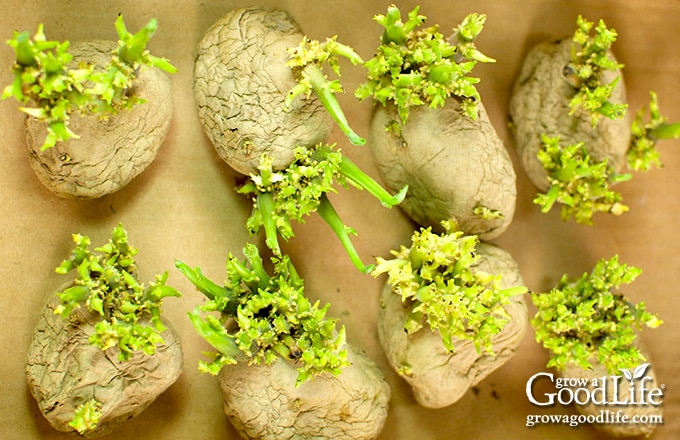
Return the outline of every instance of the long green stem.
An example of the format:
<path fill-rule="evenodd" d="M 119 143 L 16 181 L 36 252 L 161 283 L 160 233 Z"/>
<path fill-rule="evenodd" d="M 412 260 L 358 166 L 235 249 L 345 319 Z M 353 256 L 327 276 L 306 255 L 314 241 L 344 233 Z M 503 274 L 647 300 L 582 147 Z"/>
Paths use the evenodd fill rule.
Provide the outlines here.
<path fill-rule="evenodd" d="M 392 195 L 380 185 L 372 178 L 365 173 L 355 164 L 350 159 L 343 155 L 340 165 L 340 172 L 347 178 L 360 187 L 366 190 L 379 200 L 384 207 L 390 208 L 401 203 L 404 199 L 408 190 L 408 185 L 405 185 L 397 194 Z"/>
<path fill-rule="evenodd" d="M 349 236 L 349 233 L 347 228 L 341 220 L 326 195 L 323 195 L 321 199 L 317 212 L 322 219 L 330 226 L 340 240 L 343 246 L 346 250 L 351 260 L 358 269 L 363 273 L 369 273 L 374 269 L 374 265 L 364 265 Z"/>
<path fill-rule="evenodd" d="M 650 137 L 653 139 L 661 140 L 676 139 L 680 138 L 680 123 L 674 123 L 670 124 L 668 123 L 664 123 L 651 130 Z"/>
<path fill-rule="evenodd" d="M 181 261 L 176 261 L 175 265 L 186 278 L 202 293 L 209 299 L 213 300 L 217 298 L 227 298 L 232 296 L 232 292 L 226 288 L 218 285 L 203 275 L 200 268 L 195 268 L 193 269 Z"/>
<path fill-rule="evenodd" d="M 340 129 L 344 132 L 352 144 L 357 145 L 364 145 L 366 140 L 354 132 L 350 126 L 343 112 L 335 95 L 335 91 L 332 87 L 333 83 L 328 81 L 318 65 L 314 64 L 309 64 L 304 68 L 304 72 L 308 79 L 312 87 L 313 92 L 318 98 L 338 125 Z"/>
<path fill-rule="evenodd" d="M 277 256 L 281 256 L 281 252 L 279 244 L 276 223 L 274 216 L 274 207 L 275 203 L 273 194 L 269 192 L 259 192 L 257 198 L 257 208 L 260 213 L 265 232 L 265 242 L 268 248 Z"/>

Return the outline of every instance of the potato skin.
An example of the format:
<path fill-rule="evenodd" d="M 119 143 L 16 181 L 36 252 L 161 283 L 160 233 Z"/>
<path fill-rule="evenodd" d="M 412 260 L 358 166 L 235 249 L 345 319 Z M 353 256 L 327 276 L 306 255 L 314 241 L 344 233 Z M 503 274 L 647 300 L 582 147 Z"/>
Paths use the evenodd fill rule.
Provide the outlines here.
<path fill-rule="evenodd" d="M 394 293 L 390 284 L 386 283 L 381 294 L 381 306 L 378 322 L 378 334 L 381 345 L 391 366 L 411 387 L 416 401 L 422 406 L 428 408 L 442 408 L 457 402 L 467 391 L 505 363 L 516 353 L 528 327 L 527 308 L 524 296 L 514 296 L 505 307 L 511 319 L 501 332 L 494 337 L 493 349 L 497 356 L 493 357 L 484 352 L 478 353 L 470 340 L 454 340 L 455 353 L 450 353 L 444 346 L 438 331 L 433 331 L 426 327 L 410 335 L 403 330 L 410 311 L 406 308 L 399 295 Z M 477 268 L 491 274 L 502 274 L 501 288 L 523 285 L 523 281 L 517 264 L 508 252 L 497 246 L 482 242 L 477 248 L 480 258 Z M 410 366 L 410 371 L 403 370 L 403 366 Z"/>
<path fill-rule="evenodd" d="M 294 160 L 293 150 L 297 145 L 310 147 L 326 141 L 332 128 L 332 119 L 316 98 L 296 98 L 287 111 L 284 106 L 285 97 L 297 83 L 290 68 L 286 64 L 290 58 L 286 49 L 300 45 L 304 35 L 291 16 L 283 10 L 253 7 L 232 10 L 210 27 L 199 44 L 194 70 L 194 94 L 199 117 L 219 156 L 241 174 L 258 174 L 257 168 L 261 154 L 266 152 L 274 158 L 273 169 L 283 169 Z"/>
<path fill-rule="evenodd" d="M 491 239 L 501 234 L 510 224 L 514 215 L 516 200 L 516 177 L 510 157 L 490 122 L 483 105 L 479 103 L 479 114 L 477 120 L 472 120 L 463 113 L 457 100 L 451 97 L 443 107 L 435 109 L 424 106 L 410 108 L 408 120 L 401 130 L 401 135 L 385 128 L 399 120 L 395 105 L 376 105 L 371 119 L 368 142 L 380 174 L 386 186 L 396 192 L 408 183 L 409 189 L 405 199 L 399 206 L 417 224 L 439 230 L 443 220 L 455 218 L 465 233 L 478 235 L 483 239 Z M 484 219 L 472 212 L 479 205 L 502 213 L 502 218 Z"/>
<path fill-rule="evenodd" d="M 306 439 L 327 440 L 362 440 L 375 439 L 382 430 L 387 414 L 390 389 L 381 372 L 366 354 L 347 343 L 348 358 L 352 365 L 345 368 L 339 376 L 322 375 L 307 381 L 296 387 L 297 367 L 292 361 L 277 359 L 271 366 L 259 365 L 248 365 L 246 361 L 224 367 L 220 373 L 220 385 L 222 390 L 224 411 L 244 439 L 277 440 Z"/>
<path fill-rule="evenodd" d="M 593 159 L 598 162 L 607 159 L 614 170 L 618 171 L 623 166 L 630 139 L 630 121 L 629 112 L 621 119 L 610 119 L 603 116 L 599 118 L 597 125 L 593 127 L 589 112 L 581 108 L 570 116 L 569 102 L 576 92 L 575 88 L 568 83 L 563 73 L 564 68 L 570 61 L 571 39 L 543 42 L 533 47 L 526 56 L 517 79 L 514 84 L 509 105 L 509 115 L 516 148 L 522 164 L 529 178 L 539 190 L 545 191 L 550 187 L 547 177 L 547 173 L 537 158 L 537 153 L 542 147 L 541 135 L 545 134 L 551 137 L 559 136 L 562 144 L 567 145 L 582 142 Z M 614 89 L 610 100 L 615 103 L 626 104 L 625 86 L 622 78 Z M 621 74 L 621 70 L 604 72 L 604 82 L 609 83 Z"/>
<path fill-rule="evenodd" d="M 96 429 L 85 433 L 85 437 L 94 438 L 108 434 L 124 423 L 138 415 L 179 378 L 183 369 L 183 358 L 179 336 L 168 322 L 163 321 L 168 329 L 162 335 L 165 343 L 157 347 L 155 355 L 134 354 L 128 361 L 119 362 L 117 358 L 119 351 L 116 347 L 105 351 L 88 343 L 88 338 L 94 331 L 94 326 L 100 318 L 97 313 L 90 313 L 83 309 L 78 310 L 76 320 L 66 320 L 53 312 L 60 302 L 57 294 L 51 294 L 42 310 L 34 331 L 27 357 L 25 373 L 28 387 L 44 416 L 57 431 L 76 432 L 68 424 L 72 418 L 76 407 L 93 398 L 102 403 L 102 415 Z"/>
<path fill-rule="evenodd" d="M 142 68 L 135 82 L 133 94 L 146 101 L 133 107 L 102 119 L 99 115 L 84 115 L 77 113 L 71 115 L 68 127 L 81 138 L 72 138 L 44 151 L 39 151 L 47 134 L 45 124 L 31 117 L 26 118 L 26 140 L 31 165 L 40 181 L 58 196 L 66 198 L 95 199 L 117 191 L 122 188 L 143 171 L 154 159 L 169 130 L 173 112 L 173 104 L 170 81 L 167 75 L 158 69 Z M 75 62 L 84 61 L 100 66 L 107 63 L 117 42 L 104 40 L 74 43 L 69 47 Z"/>

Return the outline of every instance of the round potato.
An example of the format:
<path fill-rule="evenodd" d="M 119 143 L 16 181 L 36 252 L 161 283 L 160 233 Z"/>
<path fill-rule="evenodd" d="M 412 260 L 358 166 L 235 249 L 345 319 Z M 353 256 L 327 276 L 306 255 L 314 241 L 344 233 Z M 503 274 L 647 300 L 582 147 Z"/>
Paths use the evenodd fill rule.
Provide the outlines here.
<path fill-rule="evenodd" d="M 94 333 L 94 326 L 101 319 L 97 313 L 90 313 L 81 308 L 70 320 L 65 320 L 54 310 L 59 304 L 59 297 L 52 293 L 40 314 L 27 356 L 26 377 L 29 389 L 44 416 L 57 431 L 76 432 L 69 424 L 77 407 L 95 398 L 101 404 L 101 417 L 95 429 L 85 431 L 84 436 L 92 438 L 106 435 L 147 408 L 156 398 L 178 379 L 183 369 L 183 358 L 179 337 L 174 329 L 164 320 L 167 330 L 161 334 L 165 342 L 157 347 L 154 355 L 136 354 L 126 361 L 120 362 L 118 358 L 119 348 L 111 348 L 105 351 L 88 343 L 89 336 Z"/>
<path fill-rule="evenodd" d="M 296 387 L 297 367 L 292 361 L 277 359 L 271 366 L 259 365 L 249 365 L 245 362 L 223 367 L 220 376 L 224 410 L 232 423 L 244 438 L 264 440 L 299 439 L 360 440 L 376 438 L 382 430 L 387 414 L 390 389 L 379 369 L 366 354 L 347 344 L 349 365 L 337 376 L 325 374 L 306 381 Z"/>
<path fill-rule="evenodd" d="M 421 405 L 428 408 L 441 408 L 451 405 L 460 399 L 468 389 L 482 381 L 485 377 L 508 361 L 516 352 L 528 326 L 526 301 L 523 296 L 514 296 L 504 308 L 510 317 L 510 321 L 506 325 L 493 339 L 494 357 L 485 352 L 478 353 L 471 341 L 460 339 L 454 341 L 455 352 L 451 352 L 446 349 L 438 332 L 430 330 L 427 326 L 411 334 L 404 331 L 404 327 L 410 312 L 410 306 L 402 301 L 400 295 L 394 293 L 390 284 L 386 283 L 381 295 L 381 306 L 378 324 L 379 340 L 392 368 L 411 386 L 416 401 Z M 517 264 L 505 250 L 487 243 L 480 243 L 477 248 L 480 258 L 476 268 L 491 274 L 502 274 L 501 287 L 505 288 L 523 285 L 523 281 Z"/>
<path fill-rule="evenodd" d="M 94 199 L 118 191 L 144 170 L 154 159 L 169 130 L 173 112 L 173 104 L 170 81 L 166 74 L 158 69 L 141 68 L 130 93 L 145 101 L 129 109 L 124 109 L 116 114 L 105 116 L 75 112 L 69 119 L 69 128 L 80 137 L 72 138 L 44 151 L 40 150 L 48 131 L 45 124 L 30 116 L 26 120 L 26 141 L 31 165 L 40 181 L 57 195 L 66 198 Z M 111 53 L 116 47 L 115 41 L 97 40 L 71 44 L 70 49 L 73 56 L 73 63 L 84 62 L 100 67 L 110 61 Z"/>

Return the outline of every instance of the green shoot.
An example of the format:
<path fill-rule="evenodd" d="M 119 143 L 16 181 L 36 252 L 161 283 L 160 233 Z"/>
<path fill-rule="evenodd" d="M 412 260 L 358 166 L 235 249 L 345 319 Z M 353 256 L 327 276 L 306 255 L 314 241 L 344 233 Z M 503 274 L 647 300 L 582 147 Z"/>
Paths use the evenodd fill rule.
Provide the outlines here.
<path fill-rule="evenodd" d="M 94 398 L 80 405 L 75 409 L 73 419 L 69 422 L 69 426 L 76 430 L 79 434 L 83 435 L 85 432 L 93 430 L 97 427 L 102 414 L 101 410 L 102 404 Z"/>
<path fill-rule="evenodd" d="M 69 41 L 60 42 L 47 40 L 41 23 L 32 39 L 27 32 L 15 32 L 7 44 L 13 48 L 16 54 L 16 61 L 12 68 L 14 79 L 12 83 L 4 88 L 1 99 L 12 97 L 21 103 L 33 105 L 19 109 L 46 124 L 48 133 L 41 149 L 52 148 L 57 142 L 79 137 L 68 128 L 69 116 L 76 111 L 87 113 L 112 114 L 142 102 L 140 98 L 131 95 L 130 91 L 141 66 L 157 67 L 173 74 L 177 69 L 165 59 L 152 56 L 146 48 L 147 43 L 156 30 L 158 24 L 154 18 L 138 33 L 130 34 L 126 29 L 120 14 L 115 24 L 119 37 L 118 48 L 113 52 L 109 65 L 100 67 L 81 63 L 76 67 L 72 66 L 73 57 L 69 52 Z"/>
<path fill-rule="evenodd" d="M 660 113 L 657 96 L 655 92 L 650 92 L 650 101 L 647 107 L 641 109 L 637 114 L 631 126 L 631 134 L 632 132 L 631 144 L 627 153 L 627 163 L 629 168 L 636 171 L 648 171 L 653 166 L 660 168 L 662 166 L 656 145 L 659 140 L 676 139 L 680 138 L 680 123 L 668 123 L 665 118 Z M 645 123 L 644 118 L 649 111 L 649 121 Z"/>
<path fill-rule="evenodd" d="M 306 216 L 316 212 L 326 221 L 339 238 L 356 266 L 363 272 L 368 272 L 373 268 L 363 264 L 351 242 L 349 236 L 353 231 L 342 223 L 337 213 L 332 207 L 326 195 L 331 192 L 336 192 L 334 185 L 337 183 L 347 188 L 349 184 L 368 191 L 373 195 L 386 207 L 391 207 L 401 202 L 405 196 L 406 187 L 396 195 L 391 195 L 333 146 L 320 145 L 315 148 L 297 147 L 295 151 L 295 159 L 285 170 L 277 171 L 272 170 L 272 157 L 265 155 L 261 156 L 260 175 L 251 175 L 251 180 L 239 189 L 239 193 L 253 196 L 253 212 L 247 221 L 247 229 L 254 235 L 264 228 L 266 245 L 277 256 L 281 256 L 279 236 L 285 240 L 290 239 L 294 234 L 291 221 L 304 222 Z"/>
<path fill-rule="evenodd" d="M 136 352 L 142 352 L 148 355 L 154 354 L 156 347 L 164 342 L 161 333 L 166 329 L 161 320 L 161 304 L 164 297 L 181 295 L 178 291 L 165 285 L 168 273 L 156 276 L 156 280 L 146 287 L 137 280 L 137 267 L 133 258 L 139 251 L 128 243 L 127 233 L 120 223 L 113 231 L 111 239 L 104 245 L 95 249 L 96 253 L 89 251 L 90 238 L 77 234 L 72 235 L 76 246 L 69 259 L 63 261 L 55 271 L 60 274 L 66 274 L 72 270 L 76 270 L 77 276 L 72 286 L 58 293 L 60 304 L 55 309 L 55 314 L 60 314 L 63 319 L 68 319 L 76 309 L 85 306 L 89 312 L 95 313 L 102 318 L 95 326 L 95 331 L 89 338 L 89 343 L 104 350 L 114 347 L 120 348 L 119 361 L 126 361 Z"/>
<path fill-rule="evenodd" d="M 495 62 L 476 49 L 474 41 L 483 28 L 487 16 L 479 14 L 470 14 L 462 22 L 448 41 L 439 33 L 437 25 L 426 28 L 418 29 L 427 18 L 418 14 L 419 6 L 412 10 L 408 15 L 407 21 L 403 22 L 398 8 L 393 5 L 388 8 L 386 15 L 378 15 L 373 19 L 385 29 L 375 56 L 364 64 L 368 70 L 367 81 L 356 90 L 355 96 L 362 100 L 370 97 L 385 106 L 389 100 L 397 106 L 402 123 L 407 121 L 410 106 L 428 105 L 433 108 L 442 107 L 449 96 L 454 96 L 458 98 L 464 111 L 470 118 L 475 119 L 478 113 L 477 104 L 481 99 L 475 85 L 480 79 L 468 76 L 477 62 Z"/>
<path fill-rule="evenodd" d="M 328 64 L 336 75 L 340 76 L 338 57 L 342 56 L 348 59 L 354 64 L 362 64 L 363 60 L 352 48 L 337 42 L 337 35 L 321 43 L 316 40 L 303 39 L 300 45 L 289 49 L 290 60 L 288 64 L 291 68 L 298 83 L 289 93 L 285 101 L 286 108 L 289 108 L 293 100 L 304 93 L 307 97 L 313 92 L 351 142 L 355 145 L 364 145 L 366 141 L 352 130 L 336 97 L 336 93 L 342 93 L 343 89 L 338 79 L 330 81 L 323 72 L 323 65 Z"/>
<path fill-rule="evenodd" d="M 616 41 L 617 35 L 615 29 L 608 29 L 602 19 L 593 31 L 594 22 L 590 22 L 579 15 L 577 19 L 577 28 L 572 39 L 571 61 L 565 68 L 565 76 L 577 90 L 570 102 L 570 113 L 574 114 L 579 108 L 583 108 L 590 113 L 593 126 L 601 115 L 611 119 L 620 119 L 624 116 L 628 106 L 624 104 L 613 104 L 609 99 L 620 77 L 608 84 L 602 84 L 603 71 L 609 70 L 616 71 L 624 66 L 616 62 L 609 57 L 610 46 Z"/>
<path fill-rule="evenodd" d="M 499 333 L 510 319 L 504 308 L 511 296 L 527 293 L 527 289 L 521 286 L 504 289 L 500 287 L 501 276 L 487 273 L 475 268 L 480 257 L 474 252 L 479 241 L 477 236 L 464 234 L 454 220 L 442 222 L 445 232 L 440 235 L 435 234 L 428 228 L 413 232 L 411 248 L 401 246 L 400 250 L 391 252 L 394 258 L 388 260 L 378 257 L 376 269 L 372 273 L 373 277 L 386 273 L 394 293 L 399 295 L 411 307 L 404 330 L 410 334 L 418 331 L 426 325 L 433 331 L 439 330 L 445 348 L 453 353 L 456 339 L 471 340 L 478 352 L 484 351 L 493 356 L 493 337 Z"/>
<path fill-rule="evenodd" d="M 198 369 L 215 375 L 225 366 L 247 359 L 248 364 L 270 365 L 280 357 L 297 362 L 299 366 L 296 386 L 323 373 L 339 374 L 344 367 L 349 365 L 345 343 L 345 328 L 336 331 L 336 321 L 325 318 L 330 304 L 319 308 L 319 301 L 312 304 L 304 294 L 304 283 L 297 273 L 287 255 L 272 258 L 273 275 L 268 275 L 256 245 L 247 244 L 243 250 L 246 260 L 240 261 L 230 253 L 226 266 L 227 278 L 224 287 L 216 288 L 216 284 L 205 277 L 198 268 L 193 269 L 181 262 L 176 263 L 177 268 L 202 292 L 209 291 L 208 302 L 189 313 L 190 318 L 198 333 L 219 352 L 212 354 L 213 360 L 209 363 L 201 361 Z"/>
<path fill-rule="evenodd" d="M 533 293 L 531 298 L 538 311 L 530 321 L 536 332 L 536 341 L 542 344 L 551 353 L 547 366 L 563 370 L 569 362 L 586 369 L 592 368 L 591 360 L 596 359 L 612 374 L 621 369 L 628 369 L 636 366 L 645 359 L 635 345 L 636 331 L 644 327 L 655 328 L 663 323 L 656 315 L 647 312 L 644 303 L 632 304 L 623 294 L 614 292 L 622 285 L 632 283 L 641 273 L 640 269 L 620 263 L 617 255 L 607 261 L 603 259 L 598 262 L 590 274 L 585 273 L 575 281 L 564 274 L 557 286 L 547 293 Z"/>
<path fill-rule="evenodd" d="M 597 212 L 604 212 L 619 215 L 628 211 L 628 207 L 621 203 L 622 198 L 620 193 L 611 190 L 610 185 L 631 179 L 631 174 L 617 174 L 611 170 L 606 160 L 596 163 L 591 163 L 591 158 L 584 147 L 583 142 L 563 147 L 559 145 L 559 137 L 550 137 L 542 135 L 543 147 L 538 153 L 538 158 L 548 173 L 548 180 L 551 186 L 547 192 L 540 194 L 534 199 L 534 203 L 540 206 L 543 213 L 549 212 L 556 203 L 562 204 L 561 213 L 563 221 L 574 217 L 577 223 L 593 225 L 592 216 Z"/>

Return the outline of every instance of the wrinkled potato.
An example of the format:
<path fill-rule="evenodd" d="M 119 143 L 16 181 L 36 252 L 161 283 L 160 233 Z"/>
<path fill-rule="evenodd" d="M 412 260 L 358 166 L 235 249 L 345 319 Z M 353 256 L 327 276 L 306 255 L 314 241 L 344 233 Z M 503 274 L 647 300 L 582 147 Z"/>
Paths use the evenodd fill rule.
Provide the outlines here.
<path fill-rule="evenodd" d="M 408 183 L 409 187 L 405 200 L 399 205 L 409 217 L 420 226 L 441 230 L 441 221 L 453 218 L 457 220 L 462 230 L 469 234 L 477 235 L 482 239 L 491 239 L 501 234 L 510 224 L 514 215 L 516 199 L 515 173 L 509 155 L 489 120 L 483 105 L 479 104 L 479 114 L 477 120 L 473 120 L 464 114 L 456 98 L 450 98 L 443 107 L 435 109 L 424 106 L 411 108 L 407 121 L 398 134 L 393 128 L 400 119 L 393 105 L 375 107 L 370 125 L 369 144 L 382 179 L 390 190 L 397 191 Z M 485 208 L 501 215 L 486 219 L 480 214 L 474 212 L 476 208 Z"/>
<path fill-rule="evenodd" d="M 399 295 L 394 293 L 390 284 L 386 283 L 381 295 L 381 307 L 378 322 L 378 333 L 380 342 L 392 368 L 411 386 L 416 401 L 425 408 L 443 408 L 456 402 L 470 389 L 510 359 L 517 351 L 528 325 L 526 301 L 523 296 L 514 296 L 504 308 L 511 318 L 501 332 L 494 337 L 493 348 L 496 356 L 491 356 L 485 352 L 478 353 L 470 340 L 454 340 L 455 353 L 449 352 L 444 346 L 438 331 L 432 331 L 427 326 L 411 335 L 403 330 L 410 312 L 410 307 L 403 303 Z M 479 256 L 478 269 L 489 273 L 502 275 L 501 287 L 506 288 L 524 285 L 518 266 L 508 252 L 494 245 L 486 243 L 480 243 L 477 248 Z"/>
<path fill-rule="evenodd" d="M 341 374 L 336 377 L 330 374 L 322 375 L 304 382 L 296 388 L 297 366 L 288 360 L 279 359 L 271 365 L 248 365 L 246 361 L 224 367 L 220 373 L 220 383 L 222 391 L 224 411 L 236 429 L 245 439 L 279 440 L 300 439 L 359 440 L 376 438 L 382 430 L 387 414 L 390 390 L 381 372 L 370 358 L 364 353 L 347 344 L 348 356 L 351 366 L 344 368 Z"/>
<path fill-rule="evenodd" d="M 621 374 L 613 375 L 619 377 L 617 388 L 611 374 L 607 372 L 607 368 L 595 359 L 590 359 L 593 369 L 584 369 L 572 363 L 568 363 L 564 371 L 558 372 L 562 378 L 574 378 L 587 379 L 589 385 L 585 387 L 591 392 L 597 387 L 593 387 L 593 380 L 596 379 L 600 389 L 603 385 L 600 378 L 606 377 L 606 399 L 610 402 L 614 401 L 616 390 L 618 401 L 631 400 L 630 392 L 631 382 Z M 591 415 L 597 417 L 603 409 L 608 409 L 615 414 L 620 410 L 622 416 L 626 416 L 630 420 L 637 420 L 636 416 L 641 420 L 662 420 L 662 406 L 647 404 L 638 405 L 634 404 L 602 406 L 589 401 L 586 405 L 574 404 L 575 408 L 579 413 L 587 416 Z M 648 423 L 616 423 L 594 424 L 593 426 L 605 432 L 614 437 L 623 437 L 650 436 L 656 427 L 656 422 Z M 638 403 L 641 399 L 640 394 L 641 384 L 644 379 L 644 385 L 648 391 L 660 387 L 653 369 L 650 364 L 643 374 L 651 380 L 636 377 L 631 384 L 635 387 L 635 398 Z M 639 337 L 634 343 L 647 359 L 650 359 Z M 603 398 L 599 394 L 598 399 Z"/>
<path fill-rule="evenodd" d="M 29 389 L 46 419 L 57 431 L 76 432 L 69 424 L 77 407 L 93 398 L 102 403 L 102 415 L 96 428 L 85 432 L 86 437 L 99 437 L 109 433 L 144 410 L 162 393 L 178 379 L 183 369 L 183 359 L 179 337 L 174 329 L 165 321 L 168 330 L 163 333 L 164 344 L 157 347 L 155 354 L 151 356 L 140 353 L 123 362 L 118 361 L 118 347 L 104 351 L 88 343 L 88 338 L 94 331 L 94 326 L 100 318 L 97 313 L 90 313 L 82 309 L 78 310 L 77 318 L 67 321 L 53 311 L 59 304 L 59 296 L 52 294 L 43 309 L 35 329 L 27 356 L 26 377 Z"/>
<path fill-rule="evenodd" d="M 570 61 L 571 39 L 546 42 L 537 45 L 527 54 L 513 88 L 509 108 L 512 131 L 519 157 L 529 178 L 540 191 L 547 191 L 550 186 L 547 177 L 547 173 L 538 159 L 537 154 L 542 147 L 541 135 L 545 134 L 551 137 L 559 136 L 562 144 L 568 145 L 582 142 L 594 161 L 599 162 L 606 159 L 614 171 L 620 170 L 624 163 L 630 140 L 630 118 L 627 113 L 622 119 L 612 119 L 602 116 L 594 127 L 589 112 L 581 108 L 570 116 L 569 102 L 577 91 L 567 80 L 564 74 L 565 68 Z M 614 103 L 626 104 L 625 87 L 622 78 L 613 90 L 610 101 Z M 621 70 L 603 72 L 603 83 L 609 83 L 621 74 Z"/>
<path fill-rule="evenodd" d="M 66 198 L 94 199 L 117 191 L 126 185 L 152 162 L 168 133 L 173 111 L 173 104 L 170 81 L 165 73 L 157 69 L 142 68 L 130 93 L 146 101 L 128 110 L 104 117 L 97 115 L 72 114 L 69 120 L 69 128 L 80 137 L 72 138 L 44 151 L 39 151 L 47 134 L 45 124 L 30 116 L 26 120 L 26 139 L 31 165 L 40 181 L 57 195 Z M 109 62 L 112 50 L 117 47 L 114 41 L 96 40 L 87 42 L 74 43 L 69 47 L 75 63 L 83 61 L 98 66 L 104 65 Z"/>
<path fill-rule="evenodd" d="M 286 11 L 254 7 L 232 10 L 209 28 L 199 45 L 194 70 L 194 94 L 199 117 L 207 134 L 221 158 L 241 174 L 258 174 L 261 153 L 267 153 L 274 158 L 273 169 L 283 169 L 295 159 L 293 151 L 296 145 L 310 147 L 326 141 L 332 128 L 332 119 L 317 99 L 296 99 L 287 110 L 284 105 L 285 97 L 297 83 L 287 63 L 289 59 L 288 48 L 298 46 L 304 37 L 298 25 Z"/>

